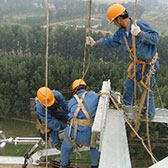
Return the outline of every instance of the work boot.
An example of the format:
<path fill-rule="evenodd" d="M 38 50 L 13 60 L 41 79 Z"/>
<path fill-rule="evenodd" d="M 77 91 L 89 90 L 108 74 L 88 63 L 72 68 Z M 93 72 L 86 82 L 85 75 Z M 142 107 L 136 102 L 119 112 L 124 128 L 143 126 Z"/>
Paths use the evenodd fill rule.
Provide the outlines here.
<path fill-rule="evenodd" d="M 57 150 L 61 151 L 61 149 L 62 143 L 58 143 L 55 147 Z"/>
<path fill-rule="evenodd" d="M 97 166 L 91 166 L 91 168 L 98 168 L 98 164 Z"/>
<path fill-rule="evenodd" d="M 148 116 L 148 121 L 150 121 L 154 119 L 154 116 Z M 146 116 L 142 115 L 144 116 L 141 116 L 141 120 L 144 121 L 146 121 Z"/>
<path fill-rule="evenodd" d="M 60 164 L 60 168 L 72 168 L 74 167 L 70 166 L 70 161 L 69 161 L 67 166 L 61 166 Z M 78 168 L 78 167 L 77 166 L 77 168 Z"/>

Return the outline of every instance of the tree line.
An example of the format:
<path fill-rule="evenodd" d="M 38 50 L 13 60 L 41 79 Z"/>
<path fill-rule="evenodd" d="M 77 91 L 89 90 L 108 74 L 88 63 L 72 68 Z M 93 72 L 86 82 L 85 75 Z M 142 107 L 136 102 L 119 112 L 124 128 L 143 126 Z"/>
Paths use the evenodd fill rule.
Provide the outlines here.
<path fill-rule="evenodd" d="M 38 26 L 33 26 L 29 28 L 24 28 L 18 25 L 8 26 L 10 25 L 0 26 L 0 55 L 36 55 L 40 54 L 41 55 L 45 55 L 46 37 L 45 29 Z M 77 58 L 83 58 L 85 38 L 85 29 L 83 28 L 66 27 L 60 26 L 54 31 L 50 28 L 49 35 L 49 54 L 51 55 L 59 53 L 63 57 L 67 59 L 71 56 L 76 59 Z M 91 48 L 91 52 L 99 59 L 103 59 L 103 61 L 110 61 L 116 59 L 123 60 L 128 60 L 128 58 L 123 52 L 122 48 L 113 49 L 103 48 L 99 47 L 97 48 Z M 166 53 L 168 53 L 167 42 L 168 44 L 168 36 L 164 37 L 161 37 L 158 47 L 159 54 L 161 59 L 160 60 L 161 64 L 166 65 L 168 64 L 168 61 Z M 96 40 L 104 36 L 100 33 L 91 33 L 91 36 Z M 105 36 L 109 36 L 108 34 Z"/>
<path fill-rule="evenodd" d="M 0 115 L 11 117 L 9 116 L 25 116 L 29 115 L 30 109 L 30 98 L 34 98 L 36 96 L 36 92 L 38 88 L 45 85 L 45 63 L 44 56 L 38 55 L 34 55 L 30 56 L 0 56 L 0 76 L 1 74 L 0 83 Z M 80 58 L 76 59 L 72 57 L 65 59 L 58 54 L 49 56 L 49 70 L 48 79 L 50 88 L 59 90 L 64 93 L 68 100 L 73 94 L 65 94 L 70 92 L 71 90 L 71 85 L 74 79 L 82 77 L 82 65 L 83 63 Z M 100 61 L 93 57 L 92 58 L 91 63 L 89 71 L 87 75 L 87 81 L 89 88 L 98 92 L 101 88 L 103 80 L 111 79 L 112 86 L 116 90 L 121 90 L 123 81 L 124 80 L 121 76 L 125 74 L 124 69 L 125 63 L 119 63 L 122 68 L 117 71 L 118 66 L 117 66 L 116 62 L 111 62 L 107 63 Z M 120 80 L 116 79 L 120 77 Z"/>
<path fill-rule="evenodd" d="M 21 24 L 36 25 L 41 25 L 46 23 L 45 14 L 46 16 L 46 7 L 45 0 L 23 0 L 25 1 L 19 0 L 1 0 L 0 13 L 0 21 L 1 23 L 5 23 L 7 19 L 11 22 L 13 22 Z M 50 0 L 50 5 L 51 3 L 53 8 L 49 10 L 49 18 L 50 22 L 54 22 L 59 21 L 71 19 L 82 17 L 86 17 L 88 12 L 88 3 L 87 1 L 79 0 Z M 101 4 L 92 2 L 92 6 L 91 11 L 92 15 L 97 14 L 106 15 L 107 9 L 110 5 L 106 3 L 101 3 Z M 124 4 L 126 3 L 122 4 L 129 10 L 130 16 L 133 16 L 134 3 L 128 2 L 130 3 Z M 144 11 L 144 7 L 143 6 L 138 4 L 137 18 L 139 19 Z M 12 20 L 13 16 L 19 16 L 21 15 L 25 17 L 22 17 L 13 19 Z"/>

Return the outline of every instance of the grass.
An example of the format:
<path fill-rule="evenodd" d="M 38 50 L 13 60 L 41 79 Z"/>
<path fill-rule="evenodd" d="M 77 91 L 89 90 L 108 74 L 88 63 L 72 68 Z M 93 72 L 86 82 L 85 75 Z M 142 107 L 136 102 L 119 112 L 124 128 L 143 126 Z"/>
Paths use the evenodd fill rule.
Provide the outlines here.
<path fill-rule="evenodd" d="M 34 124 L 20 121 L 10 120 L 5 120 L 1 118 L 0 119 L 0 130 L 3 130 L 7 138 L 13 137 L 11 138 L 20 137 L 39 137 L 39 136 Z M 28 152 L 32 147 L 32 145 L 22 145 L 6 144 L 6 146 L 1 150 L 0 151 L 0 156 L 24 156 L 26 152 Z M 81 152 L 80 156 L 75 153 L 72 153 L 71 158 L 72 165 L 76 165 L 81 168 L 90 168 L 90 156 L 89 152 Z M 50 158 L 55 159 L 58 161 L 60 160 L 60 156 L 53 156 Z M 79 159 L 76 161 L 79 163 L 76 163 L 75 158 Z M 39 149 L 38 147 L 37 151 Z M 44 158 L 43 158 L 44 160 L 46 159 Z M 0 139 L 1 141 L 1 136 Z"/>
<path fill-rule="evenodd" d="M 19 121 L 11 120 L 7 120 L 0 118 L 0 130 L 2 130 L 6 136 L 8 138 L 13 137 L 11 138 L 20 137 L 37 137 L 38 135 L 37 130 L 35 128 L 34 124 L 30 123 L 23 122 Z M 12 144 L 6 144 L 6 146 L 0 151 L 0 155 L 9 156 L 23 156 L 26 152 L 27 151 L 31 148 L 31 145 L 18 145 L 16 146 Z"/>
<path fill-rule="evenodd" d="M 4 131 L 3 132 L 7 135 L 5 136 L 16 136 L 14 137 L 21 136 L 37 136 L 37 129 L 36 131 L 35 126 L 34 124 L 20 121 L 13 120 L 1 119 L 0 120 L 0 129 Z"/>

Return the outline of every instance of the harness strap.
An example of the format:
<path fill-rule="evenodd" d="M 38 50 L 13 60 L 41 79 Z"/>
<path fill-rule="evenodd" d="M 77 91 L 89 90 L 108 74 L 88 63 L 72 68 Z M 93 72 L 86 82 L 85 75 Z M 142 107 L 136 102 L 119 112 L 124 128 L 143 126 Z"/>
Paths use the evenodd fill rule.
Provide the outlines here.
<path fill-rule="evenodd" d="M 147 92 L 147 91 L 152 92 L 152 90 L 150 88 L 150 84 L 151 74 L 152 76 L 151 70 L 150 71 L 147 75 L 146 80 L 145 82 L 144 80 L 144 76 L 147 65 L 148 65 L 152 66 L 149 68 L 151 69 L 154 70 L 154 65 L 156 62 L 158 58 L 158 53 L 156 52 L 155 56 L 152 58 L 154 59 L 152 59 L 147 62 L 143 61 L 138 59 L 136 55 L 134 55 L 134 54 L 130 48 L 128 44 L 128 42 L 125 36 L 124 37 L 125 43 L 127 47 L 127 49 L 131 56 L 133 57 L 135 61 L 130 64 L 128 68 L 128 77 L 133 80 L 135 77 L 136 73 L 135 71 L 132 75 L 131 72 L 131 68 L 132 70 L 133 66 L 137 66 L 138 64 L 142 64 L 142 73 L 141 71 L 142 78 L 140 82 L 141 86 L 142 84 L 144 88 L 145 88 L 141 97 L 140 102 L 140 103 L 136 119 L 135 126 L 135 130 L 138 131 L 140 126 L 140 118 L 143 106 L 144 106 L 146 96 Z M 134 134 L 133 137 L 135 136 Z M 132 58 L 131 60 L 133 60 Z"/>
<path fill-rule="evenodd" d="M 147 86 L 144 81 L 144 76 L 147 65 L 153 65 L 155 64 L 157 59 L 158 59 L 158 55 L 157 51 L 156 53 L 152 60 L 150 60 L 147 62 L 141 60 L 136 57 L 138 56 L 134 55 L 134 54 L 132 50 L 132 48 L 131 50 L 128 44 L 128 42 L 125 36 L 124 35 L 124 40 L 127 47 L 128 52 L 131 54 L 129 55 L 133 57 L 130 57 L 132 61 L 134 57 L 135 61 L 136 62 L 132 62 L 129 66 L 127 72 L 128 70 L 128 77 L 133 80 L 135 78 L 136 72 L 131 73 L 131 69 L 135 66 L 141 64 L 142 64 L 142 73 L 141 71 L 142 78 L 140 82 L 144 88 L 150 92 L 152 92 L 152 90 L 148 87 Z"/>
<path fill-rule="evenodd" d="M 124 35 L 124 40 L 127 47 L 127 49 L 130 54 L 129 56 L 132 61 L 135 57 L 136 60 L 137 58 L 135 54 L 134 56 L 133 49 L 130 49 L 128 42 L 126 37 Z"/>
<path fill-rule="evenodd" d="M 139 108 L 138 111 L 136 118 L 135 125 L 135 130 L 138 131 L 140 127 L 140 120 L 142 109 L 144 105 L 147 92 L 147 89 L 145 89 L 141 97 L 140 102 Z M 145 85 L 148 87 L 151 87 L 149 86 L 150 82 L 151 74 L 148 74 Z M 135 136 L 134 134 L 133 137 Z"/>
<path fill-rule="evenodd" d="M 82 103 L 86 94 L 86 92 L 84 92 L 80 100 L 76 93 L 74 96 L 76 100 L 77 100 L 78 104 L 77 108 L 74 114 L 74 117 L 72 118 L 77 118 L 77 116 L 80 110 L 81 109 L 85 115 L 87 119 L 90 119 L 90 116 L 84 107 L 83 103 Z"/>
<path fill-rule="evenodd" d="M 83 103 L 84 98 L 87 92 L 84 92 L 81 97 L 81 100 L 76 93 L 74 96 L 75 98 L 78 103 L 78 104 L 73 117 L 70 122 L 70 125 L 69 132 L 68 136 L 74 147 L 78 147 L 78 143 L 77 145 L 76 140 L 77 130 L 78 126 L 89 126 L 91 127 L 93 123 L 91 116 L 89 115 L 84 106 Z M 77 116 L 80 110 L 82 110 L 82 111 L 86 117 L 86 119 L 78 119 Z M 74 139 L 71 138 L 71 134 L 73 123 L 74 125 Z"/>

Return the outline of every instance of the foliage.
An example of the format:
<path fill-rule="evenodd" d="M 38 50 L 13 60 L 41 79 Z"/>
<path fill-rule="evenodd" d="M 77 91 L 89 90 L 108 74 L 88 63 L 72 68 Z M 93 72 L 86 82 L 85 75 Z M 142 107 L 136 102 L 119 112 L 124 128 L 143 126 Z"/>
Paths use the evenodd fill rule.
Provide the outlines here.
<path fill-rule="evenodd" d="M 37 25 L 45 24 L 46 21 L 45 16 L 28 16 L 25 18 L 19 19 L 18 18 L 17 23 L 21 24 L 25 24 L 32 25 L 33 26 L 34 24 L 34 26 Z"/>
<path fill-rule="evenodd" d="M 11 116 L 19 115 L 25 116 L 29 114 L 29 99 L 36 96 L 36 92 L 38 88 L 44 85 L 44 57 L 39 55 L 33 55 L 31 56 L 17 56 L 13 57 L 9 56 L 0 57 L 0 67 L 2 71 L 0 73 L 1 77 L 0 82 L 0 104 L 0 115 Z M 90 67 L 86 77 L 89 86 L 96 91 L 100 90 L 102 83 L 102 81 L 110 79 L 112 85 L 112 89 L 119 91 L 123 93 L 123 89 L 122 85 L 127 75 L 126 69 L 128 65 L 122 61 L 105 62 L 97 59 L 92 56 Z M 54 55 L 49 57 L 49 70 L 48 74 L 49 86 L 51 89 L 66 90 L 71 90 L 71 84 L 73 80 L 82 76 L 82 62 L 79 58 L 74 60 L 74 58 L 70 57 L 67 59 L 65 59 L 59 55 Z M 158 85 L 162 99 L 164 107 L 168 108 L 168 104 L 166 100 L 168 99 L 168 92 L 167 81 L 168 77 L 163 77 L 164 72 L 166 67 L 162 66 L 160 71 L 161 71 L 158 77 Z M 158 96 L 154 98 L 156 98 L 156 104 L 160 106 L 160 101 Z"/>

